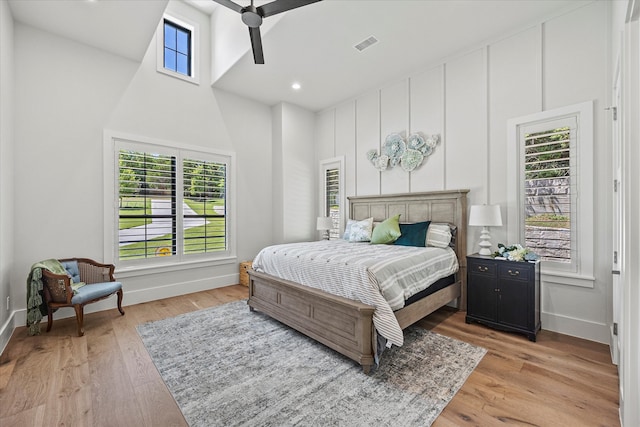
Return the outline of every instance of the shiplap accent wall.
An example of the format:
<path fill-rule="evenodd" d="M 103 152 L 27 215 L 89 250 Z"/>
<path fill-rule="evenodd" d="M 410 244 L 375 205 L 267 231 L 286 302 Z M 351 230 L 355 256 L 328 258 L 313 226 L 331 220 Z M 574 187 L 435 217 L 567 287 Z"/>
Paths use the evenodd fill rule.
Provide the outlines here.
<path fill-rule="evenodd" d="M 549 283 L 543 285 L 543 327 L 603 342 L 608 342 L 607 326 L 610 321 L 610 269 L 608 263 L 610 248 L 610 155 L 607 148 L 606 117 L 601 108 L 608 102 L 609 53 L 607 47 L 609 36 L 608 20 L 609 6 L 606 2 L 596 2 L 537 24 L 518 32 L 479 45 L 475 48 L 403 77 L 319 113 L 316 120 L 317 159 L 345 156 L 346 196 L 426 191 L 469 187 L 469 205 L 487 203 L 503 206 L 503 221 L 506 221 L 506 206 L 514 201 L 507 191 L 507 162 L 515 160 L 507 159 L 507 121 L 512 118 L 595 99 L 594 131 L 597 160 L 593 166 L 598 204 L 594 209 L 595 230 L 579 230 L 579 233 L 594 233 L 596 244 L 596 282 L 593 290 Z M 380 150 L 386 136 L 394 131 L 407 136 L 413 132 L 440 133 L 443 140 L 417 170 L 407 174 L 398 167 L 380 172 L 365 157 L 369 149 Z M 509 243 L 506 225 L 492 228 L 492 244 Z M 469 230 L 468 248 L 470 252 L 476 251 L 480 230 L 474 227 Z"/>

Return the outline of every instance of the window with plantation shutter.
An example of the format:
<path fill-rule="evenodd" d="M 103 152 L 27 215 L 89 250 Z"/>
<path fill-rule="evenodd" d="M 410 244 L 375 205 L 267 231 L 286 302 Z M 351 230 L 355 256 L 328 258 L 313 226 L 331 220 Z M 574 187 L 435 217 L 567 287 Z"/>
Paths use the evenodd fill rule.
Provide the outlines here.
<path fill-rule="evenodd" d="M 332 159 L 321 162 L 322 178 L 322 210 L 321 215 L 326 216 L 331 218 L 333 227 L 329 230 L 329 239 L 340 239 L 340 232 L 343 219 L 343 198 L 343 186 L 342 167 L 343 161 L 340 159 Z"/>
<path fill-rule="evenodd" d="M 507 193 L 508 231 L 509 243 L 519 243 L 537 253 L 542 261 L 541 269 L 543 281 L 585 287 L 594 287 L 594 280 L 593 191 L 593 102 L 590 101 L 509 120 L 508 133 Z"/>
<path fill-rule="evenodd" d="M 523 134 L 524 150 L 524 173 L 525 195 L 524 204 L 525 220 L 525 245 L 534 251 L 544 260 L 566 263 L 572 263 L 572 212 L 575 208 L 575 199 L 576 191 L 572 187 L 572 181 L 576 182 L 575 175 L 575 142 L 576 128 L 575 117 L 558 122 L 544 123 L 544 130 Z"/>
<path fill-rule="evenodd" d="M 116 149 L 117 239 L 117 260 L 126 263 L 143 263 L 147 260 L 178 262 L 196 257 L 213 257 L 229 254 L 229 234 L 228 211 L 230 157 L 211 153 L 177 149 L 127 141 L 116 142 Z"/>
<path fill-rule="evenodd" d="M 119 226 L 119 260 L 175 255 L 176 250 L 176 158 L 172 156 L 128 150 L 120 150 L 118 158 L 119 180 Z"/>
<path fill-rule="evenodd" d="M 183 210 L 184 244 L 184 253 L 205 253 L 225 250 L 227 246 L 226 235 L 226 218 L 225 214 L 226 206 L 225 201 L 227 176 L 225 163 L 186 159 L 183 162 L 183 178 L 185 205 L 191 208 Z"/>
<path fill-rule="evenodd" d="M 334 168 L 325 170 L 325 215 L 331 218 L 333 226 L 331 230 L 329 230 L 329 238 L 332 239 L 339 238 L 340 210 L 340 172 L 338 168 Z"/>

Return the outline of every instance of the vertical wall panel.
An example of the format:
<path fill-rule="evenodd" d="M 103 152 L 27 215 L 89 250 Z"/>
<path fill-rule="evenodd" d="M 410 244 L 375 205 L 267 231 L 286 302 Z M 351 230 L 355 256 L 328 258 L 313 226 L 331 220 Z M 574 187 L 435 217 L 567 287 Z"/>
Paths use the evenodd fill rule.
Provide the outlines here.
<path fill-rule="evenodd" d="M 590 99 L 604 98 L 605 91 L 612 82 L 606 80 L 607 68 L 602 66 L 607 50 L 607 26 L 603 24 L 602 17 L 607 14 L 605 2 L 597 2 L 589 6 L 551 20 L 544 24 L 544 48 L 545 85 L 544 89 L 545 109 L 552 109 L 583 102 Z"/>
<path fill-rule="evenodd" d="M 371 149 L 380 150 L 379 92 L 375 91 L 361 97 L 356 100 L 356 195 L 369 195 L 380 194 L 380 173 L 371 163 L 367 158 L 366 153 Z"/>
<path fill-rule="evenodd" d="M 407 135 L 408 119 L 408 93 L 407 86 L 408 82 L 406 79 L 381 89 L 380 103 L 381 117 L 381 142 L 384 146 L 385 138 L 392 133 L 400 133 L 405 139 Z M 398 165 L 382 172 L 381 177 L 381 194 L 404 193 L 409 191 L 409 173 L 406 172 Z"/>
<path fill-rule="evenodd" d="M 541 110 L 541 42 L 540 25 L 513 37 L 501 41 L 490 46 L 489 53 L 489 152 L 488 160 L 489 186 L 488 203 L 501 205 L 505 226 L 493 229 L 491 233 L 494 244 L 508 241 L 506 221 L 508 205 L 518 203 L 513 198 L 509 200 L 507 192 L 507 168 L 503 166 L 509 161 L 507 157 L 507 128 L 506 124 L 509 119 L 537 112 Z"/>
<path fill-rule="evenodd" d="M 478 50 L 447 63 L 446 68 L 446 138 L 444 142 L 446 153 L 446 189 L 469 188 L 469 204 L 485 203 L 487 194 L 487 159 L 488 155 L 486 125 L 486 106 L 485 91 L 486 83 L 483 54 L 484 50 Z"/>
<path fill-rule="evenodd" d="M 318 156 L 318 160 L 321 160 L 334 157 L 336 156 L 335 149 L 335 109 L 332 108 L 319 113 L 316 120 L 316 144 Z"/>
<path fill-rule="evenodd" d="M 345 169 L 343 172 L 345 180 L 345 195 L 342 195 L 344 203 L 347 201 L 346 196 L 356 195 L 356 145 L 355 112 L 355 100 L 341 105 L 336 108 L 335 130 L 336 128 L 335 136 L 336 156 L 344 156 L 345 160 Z"/>
<path fill-rule="evenodd" d="M 409 133 L 420 133 L 424 135 L 437 134 L 444 136 L 444 103 L 443 80 L 443 66 L 438 67 L 412 77 L 410 81 L 410 126 Z M 441 141 L 432 154 L 424 159 L 423 164 L 410 173 L 410 192 L 444 190 L 444 173 L 445 151 Z"/>

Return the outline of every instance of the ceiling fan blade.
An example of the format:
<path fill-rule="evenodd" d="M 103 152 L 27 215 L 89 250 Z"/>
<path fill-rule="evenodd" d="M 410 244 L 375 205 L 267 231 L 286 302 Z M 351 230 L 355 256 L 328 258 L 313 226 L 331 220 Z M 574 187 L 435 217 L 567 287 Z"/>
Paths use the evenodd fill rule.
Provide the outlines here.
<path fill-rule="evenodd" d="M 229 0 L 212 0 L 215 2 L 219 4 L 227 7 L 239 13 L 242 13 L 243 7 Z"/>
<path fill-rule="evenodd" d="M 276 0 L 272 2 L 258 7 L 257 8 L 258 12 L 262 17 L 266 17 L 297 8 L 303 6 L 317 2 L 322 0 Z"/>
<path fill-rule="evenodd" d="M 249 27 L 249 31 L 252 47 L 254 59 L 255 64 L 264 64 L 264 60 L 262 44 L 260 31 L 259 27 L 254 27 L 256 28 Z"/>

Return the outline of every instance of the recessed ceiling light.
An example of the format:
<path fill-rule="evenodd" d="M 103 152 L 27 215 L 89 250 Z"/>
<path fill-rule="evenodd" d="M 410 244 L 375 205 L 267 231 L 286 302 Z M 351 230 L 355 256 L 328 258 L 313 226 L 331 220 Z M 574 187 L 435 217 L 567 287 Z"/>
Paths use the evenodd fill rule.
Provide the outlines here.
<path fill-rule="evenodd" d="M 292 89 L 296 90 L 300 90 L 301 88 L 301 87 L 300 83 L 296 82 L 295 82 L 291 85 Z"/>

